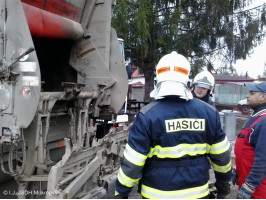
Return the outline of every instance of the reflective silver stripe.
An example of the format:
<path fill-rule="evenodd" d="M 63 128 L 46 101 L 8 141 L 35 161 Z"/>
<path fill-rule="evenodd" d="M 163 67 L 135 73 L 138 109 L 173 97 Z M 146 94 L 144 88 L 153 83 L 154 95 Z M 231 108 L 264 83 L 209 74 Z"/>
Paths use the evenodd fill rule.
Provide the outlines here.
<path fill-rule="evenodd" d="M 167 147 L 155 146 L 155 147 L 150 149 L 150 151 L 148 155 L 148 157 L 151 157 L 155 155 L 158 157 L 163 158 L 167 157 L 174 158 L 179 158 L 185 155 L 196 155 L 200 154 L 201 155 L 206 154 L 206 150 L 207 150 L 206 144 L 181 144 L 174 147 Z"/>
<path fill-rule="evenodd" d="M 209 193 L 208 183 L 202 186 L 191 188 L 181 190 L 171 191 L 164 191 L 156 189 L 143 185 L 142 184 L 141 195 L 147 198 L 156 199 L 184 199 L 184 198 L 188 199 L 192 199 L 201 198 L 207 196 Z"/>
<path fill-rule="evenodd" d="M 128 177 L 124 174 L 121 167 L 120 168 L 118 173 L 118 177 L 117 175 L 119 182 L 123 185 L 124 185 L 128 187 L 132 187 L 134 184 L 134 183 L 138 181 L 138 179 L 135 180 Z"/>
<path fill-rule="evenodd" d="M 211 154 L 220 154 L 226 151 L 230 148 L 230 144 L 226 136 L 225 139 L 221 142 L 216 144 L 210 145 L 212 146 L 208 145 L 206 146 L 208 146 L 207 151 Z"/>
<path fill-rule="evenodd" d="M 124 152 L 124 157 L 130 162 L 138 166 L 143 166 L 145 163 L 147 156 L 143 155 L 144 154 L 139 153 L 133 149 L 127 144 L 125 149 Z"/>
<path fill-rule="evenodd" d="M 217 172 L 225 173 L 231 170 L 231 159 L 230 161 L 227 165 L 223 166 L 219 166 L 213 163 L 214 162 L 211 163 L 214 171 L 219 171 Z"/>

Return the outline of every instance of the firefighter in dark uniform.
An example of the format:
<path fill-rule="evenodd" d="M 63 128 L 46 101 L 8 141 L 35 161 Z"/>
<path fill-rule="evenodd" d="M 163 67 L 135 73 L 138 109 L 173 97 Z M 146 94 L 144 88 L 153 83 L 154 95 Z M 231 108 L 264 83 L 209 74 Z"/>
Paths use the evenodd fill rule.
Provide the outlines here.
<path fill-rule="evenodd" d="M 245 84 L 249 91 L 247 98 L 247 102 L 254 111 L 241 131 L 237 138 L 234 149 L 235 153 L 235 157 L 236 169 L 238 176 L 238 181 L 239 191 L 237 195 L 237 199 L 247 199 L 251 198 L 258 199 L 266 199 L 266 147 L 265 149 L 266 140 L 266 82 L 262 82 L 258 84 L 254 83 L 247 83 Z"/>
<path fill-rule="evenodd" d="M 213 94 L 212 93 L 215 84 L 215 80 L 212 74 L 208 71 L 204 71 L 199 73 L 194 77 L 192 85 L 193 87 L 192 91 L 193 97 L 197 98 L 215 107 L 215 105 L 211 98 Z"/>
<path fill-rule="evenodd" d="M 188 198 L 192 199 L 199 198 L 208 198 L 209 192 L 208 182 L 209 178 L 209 157 L 215 173 L 218 198 L 224 198 L 230 193 L 231 167 L 231 163 L 230 154 L 231 148 L 226 136 L 221 127 L 219 115 L 215 108 L 193 97 L 187 86 L 188 78 L 191 69 L 188 60 L 183 56 L 175 52 L 162 56 L 156 68 L 157 78 L 157 84 L 151 94 L 155 101 L 143 107 L 137 115 L 129 134 L 129 139 L 124 152 L 124 156 L 118 174 L 116 184 L 115 198 L 127 198 L 134 184 L 138 183 L 139 191 L 144 198 L 158 199 L 179 198 Z"/>

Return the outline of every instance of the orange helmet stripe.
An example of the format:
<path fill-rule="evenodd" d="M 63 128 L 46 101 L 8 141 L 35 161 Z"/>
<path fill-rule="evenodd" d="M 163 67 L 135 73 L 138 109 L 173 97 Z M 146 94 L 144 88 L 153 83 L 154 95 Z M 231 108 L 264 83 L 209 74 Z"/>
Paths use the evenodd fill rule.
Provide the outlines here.
<path fill-rule="evenodd" d="M 174 66 L 174 71 L 177 72 L 181 73 L 185 75 L 188 75 L 189 73 L 189 71 L 188 70 L 181 67 Z M 170 66 L 166 66 L 168 67 L 163 67 L 157 70 L 157 74 L 161 74 L 162 73 L 171 71 L 170 70 Z"/>
<path fill-rule="evenodd" d="M 174 71 L 187 75 L 189 74 L 189 71 L 188 70 L 181 67 L 174 66 Z"/>
<path fill-rule="evenodd" d="M 166 66 L 168 67 L 163 67 L 157 70 L 157 74 L 159 74 L 170 71 L 170 66 Z"/>

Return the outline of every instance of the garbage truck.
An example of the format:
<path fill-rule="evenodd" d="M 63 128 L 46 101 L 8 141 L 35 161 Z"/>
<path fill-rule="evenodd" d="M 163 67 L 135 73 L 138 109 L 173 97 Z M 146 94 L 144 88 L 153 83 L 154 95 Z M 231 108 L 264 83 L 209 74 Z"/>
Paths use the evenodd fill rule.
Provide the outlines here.
<path fill-rule="evenodd" d="M 16 194 L 19 198 L 106 198 L 109 193 L 113 191 L 116 175 L 127 139 L 129 126 L 117 127 L 112 125 L 124 102 L 127 93 L 128 85 L 127 75 L 116 32 L 111 26 L 111 17 L 112 7 L 116 5 L 114 0 L 0 0 L 0 114 L 0 163 L 1 167 L 0 180 L 1 185 L 9 186 L 4 181 L 14 180 L 17 185 Z"/>

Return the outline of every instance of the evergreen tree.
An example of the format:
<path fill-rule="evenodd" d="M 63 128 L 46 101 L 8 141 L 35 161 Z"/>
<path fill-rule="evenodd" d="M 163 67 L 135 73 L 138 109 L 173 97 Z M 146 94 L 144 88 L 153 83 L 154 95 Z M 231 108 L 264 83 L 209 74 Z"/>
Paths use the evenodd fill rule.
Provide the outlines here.
<path fill-rule="evenodd" d="M 175 50 L 189 59 L 192 64 L 192 77 L 204 67 L 207 67 L 209 71 L 214 71 L 214 63 L 219 59 L 224 64 L 220 67 L 230 73 L 234 73 L 234 69 L 232 63 L 239 59 L 244 59 L 251 54 L 253 49 L 262 42 L 266 22 L 265 11 L 266 3 L 252 9 L 247 9 L 249 5 L 252 5 L 252 0 L 117 0 L 117 4 L 114 8 L 113 12 L 112 25 L 116 29 L 118 36 L 124 39 L 126 51 L 126 57 L 134 58 L 138 61 L 138 65 L 144 73 L 145 79 L 145 101 L 150 101 L 149 94 L 153 88 L 154 70 L 156 64 L 162 56 Z"/>

